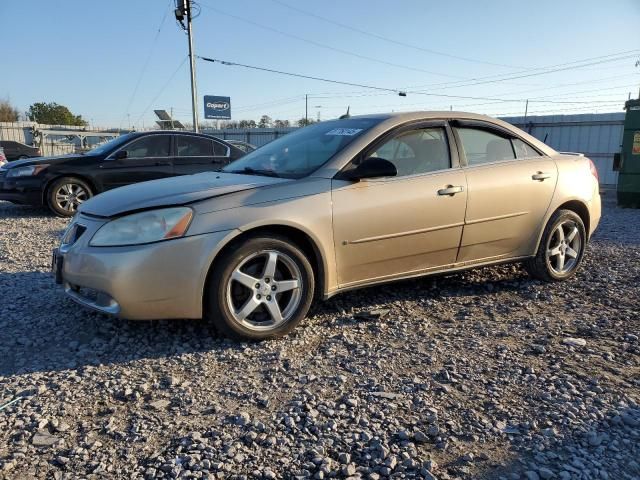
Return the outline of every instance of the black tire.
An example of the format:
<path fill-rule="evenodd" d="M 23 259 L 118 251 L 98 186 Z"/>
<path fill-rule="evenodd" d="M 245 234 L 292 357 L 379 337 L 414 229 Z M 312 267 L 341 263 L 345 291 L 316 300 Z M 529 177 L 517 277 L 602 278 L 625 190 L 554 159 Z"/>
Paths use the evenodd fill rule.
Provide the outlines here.
<path fill-rule="evenodd" d="M 315 282 L 313 269 L 309 261 L 300 248 L 285 237 L 279 236 L 257 236 L 246 239 L 230 248 L 217 260 L 210 274 L 205 300 L 205 317 L 221 335 L 236 339 L 264 340 L 284 336 L 292 330 L 305 318 L 314 297 Z M 231 279 L 232 273 L 245 267 L 254 269 L 256 273 L 251 276 L 256 281 L 252 288 Z M 261 289 L 270 288 L 277 289 L 276 285 L 286 281 L 294 281 L 296 276 L 300 276 L 299 287 L 271 296 Z M 238 320 L 231 309 L 236 301 L 239 308 L 234 308 L 236 316 L 250 301 L 261 302 L 244 320 Z M 277 272 L 271 280 L 263 273 L 267 268 L 267 263 L 272 252 L 277 252 L 275 264 L 279 263 Z M 275 323 L 269 309 L 267 299 L 275 301 L 278 309 L 283 315 L 283 321 L 279 324 Z M 290 279 L 286 277 L 289 270 L 294 271 Z M 268 325 L 274 321 L 273 327 Z M 265 262 L 262 267 L 259 262 Z M 239 301 L 235 295 L 240 295 Z M 264 323 L 259 319 L 265 318 Z M 252 322 L 256 325 L 247 325 Z"/>
<path fill-rule="evenodd" d="M 92 197 L 94 193 L 90 185 L 83 180 L 75 177 L 62 177 L 53 181 L 48 187 L 46 195 L 46 202 L 51 211 L 58 216 L 65 217 L 71 217 L 76 213 L 78 205 Z M 77 192 L 73 194 L 69 193 L 69 199 L 67 202 L 60 200 L 58 195 L 65 186 L 69 186 L 69 192 Z"/>
<path fill-rule="evenodd" d="M 571 210 L 558 210 L 550 218 L 544 230 L 536 255 L 525 262 L 525 268 L 532 277 L 547 282 L 563 281 L 573 276 L 579 267 L 583 258 L 587 242 L 587 237 L 584 224 L 580 216 Z M 567 244 L 568 235 L 562 234 L 562 240 L 568 249 L 561 254 L 556 254 L 550 257 L 547 252 L 555 251 L 554 247 L 560 236 L 559 227 L 564 231 L 569 228 L 569 235 L 573 230 L 573 225 L 577 230 L 574 238 L 579 237 L 580 246 L 578 250 L 573 249 L 577 245 L 574 240 Z M 558 269 L 561 255 L 564 269 L 565 265 L 567 270 Z M 560 243 L 558 247 L 561 251 L 563 248 Z M 574 251 L 576 253 L 575 257 L 572 256 Z"/>

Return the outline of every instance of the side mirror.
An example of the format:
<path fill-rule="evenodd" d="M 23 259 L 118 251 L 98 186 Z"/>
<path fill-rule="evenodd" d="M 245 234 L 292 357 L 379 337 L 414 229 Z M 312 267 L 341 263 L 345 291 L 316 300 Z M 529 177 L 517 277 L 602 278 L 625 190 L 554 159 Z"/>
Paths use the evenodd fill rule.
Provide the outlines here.
<path fill-rule="evenodd" d="M 376 157 L 368 157 L 358 166 L 356 168 L 345 173 L 343 178 L 354 181 L 358 181 L 362 179 L 386 177 L 392 177 L 397 175 L 397 170 L 394 164 L 385 159 Z"/>
<path fill-rule="evenodd" d="M 126 150 L 121 150 L 117 152 L 114 157 L 117 160 L 119 160 L 127 158 L 128 154 Z"/>

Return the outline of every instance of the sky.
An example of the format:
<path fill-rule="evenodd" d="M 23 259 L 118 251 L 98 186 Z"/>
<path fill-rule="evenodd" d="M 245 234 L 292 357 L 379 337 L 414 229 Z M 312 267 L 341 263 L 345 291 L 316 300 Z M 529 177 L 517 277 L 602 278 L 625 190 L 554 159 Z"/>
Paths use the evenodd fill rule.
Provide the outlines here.
<path fill-rule="evenodd" d="M 258 119 L 264 114 L 276 119 L 295 121 L 305 116 L 305 95 L 309 95 L 308 106 L 309 118 L 335 119 L 350 107 L 351 114 L 420 110 L 461 110 L 495 115 L 550 114 L 565 114 L 621 111 L 629 94 L 638 97 L 640 74 L 640 0 L 518 0 L 437 0 L 195 0 L 200 13 L 192 22 L 196 55 L 364 86 L 343 85 L 196 60 L 199 118 L 203 118 L 203 95 L 230 96 L 233 120 Z M 174 0 L 0 0 L 0 43 L 0 95 L 25 112 L 33 102 L 58 102 L 98 127 L 148 127 L 155 121 L 154 109 L 173 110 L 175 119 L 191 122 L 191 107 L 187 37 L 173 18 Z"/>

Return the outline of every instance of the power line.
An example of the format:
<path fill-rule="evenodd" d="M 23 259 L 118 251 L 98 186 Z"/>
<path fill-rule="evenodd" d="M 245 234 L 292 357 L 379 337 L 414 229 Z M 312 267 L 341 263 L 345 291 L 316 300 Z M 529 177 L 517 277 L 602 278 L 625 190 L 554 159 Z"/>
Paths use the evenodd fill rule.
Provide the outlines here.
<path fill-rule="evenodd" d="M 280 0 L 270 0 L 273 2 L 280 5 L 308 16 L 319 19 L 325 22 L 338 26 L 342 28 L 356 32 L 369 37 L 374 38 L 404 47 L 410 48 L 431 54 L 473 63 L 517 69 L 522 69 L 523 67 L 485 61 L 475 59 L 447 53 L 431 49 L 393 39 L 348 25 L 308 11 L 292 5 Z"/>
<path fill-rule="evenodd" d="M 343 85 L 356 86 L 369 89 L 394 93 L 402 95 L 404 92 L 400 90 L 348 82 L 288 72 L 262 67 L 255 66 L 200 56 L 197 57 L 203 60 L 214 63 L 219 63 L 226 66 L 235 66 L 289 76 L 314 80 Z M 500 102 L 523 102 L 527 100 L 523 98 L 510 98 L 471 96 L 443 94 L 419 91 L 408 92 L 420 95 L 448 98 L 479 100 L 486 100 Z M 546 100 L 540 99 L 538 100 L 532 99 L 531 102 L 566 104 L 572 104 L 587 103 L 591 104 L 606 101 L 578 101 Z"/>
<path fill-rule="evenodd" d="M 374 86 L 350 82 L 341 81 L 306 75 L 288 72 L 262 67 L 253 66 L 234 62 L 227 61 L 200 56 L 197 57 L 207 62 L 218 63 L 227 66 L 236 66 L 283 75 L 320 81 L 324 82 L 358 87 L 394 93 L 403 96 L 404 92 L 400 90 Z"/>
<path fill-rule="evenodd" d="M 223 11 L 209 5 L 201 3 L 201 6 L 211 10 L 217 13 L 257 27 L 263 29 L 319 47 L 347 55 L 366 60 L 398 68 L 425 73 L 438 76 L 462 79 L 466 81 L 470 80 L 459 76 L 426 70 L 416 67 L 394 63 L 335 47 L 279 30 L 275 28 Z"/>
<path fill-rule="evenodd" d="M 166 9 L 159 26 L 153 38 L 151 47 L 139 75 L 133 91 L 128 101 L 127 106 L 120 122 L 120 127 L 124 119 L 128 114 L 130 114 L 129 110 L 132 104 L 140 85 L 141 81 L 148 66 L 156 45 L 158 38 L 172 5 L 174 0 L 169 0 L 169 4 L 167 9 Z"/>
<path fill-rule="evenodd" d="M 607 55 L 546 67 L 535 68 L 528 70 L 532 73 L 527 73 L 521 72 L 505 76 L 505 74 L 483 77 L 470 81 L 473 83 L 455 82 L 447 82 L 438 84 L 424 85 L 426 87 L 438 87 L 439 90 L 443 89 L 456 88 L 509 81 L 515 79 L 526 78 L 569 70 L 611 62 L 636 58 L 640 50 L 631 50 L 629 51 Z M 610 58 L 615 56 L 617 58 Z"/>

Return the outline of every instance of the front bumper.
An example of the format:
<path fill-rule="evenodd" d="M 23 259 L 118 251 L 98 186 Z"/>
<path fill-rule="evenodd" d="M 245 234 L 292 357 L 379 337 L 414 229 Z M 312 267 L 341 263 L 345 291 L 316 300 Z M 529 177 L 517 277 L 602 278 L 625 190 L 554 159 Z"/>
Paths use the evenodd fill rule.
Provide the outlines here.
<path fill-rule="evenodd" d="M 7 179 L 4 172 L 0 176 L 0 200 L 8 201 L 17 204 L 34 205 L 38 206 L 42 205 L 42 191 L 41 180 L 38 178 Z"/>
<path fill-rule="evenodd" d="M 67 295 L 74 301 L 86 307 L 100 312 L 133 320 L 188 318 L 202 318 L 203 294 L 209 267 L 227 236 L 233 235 L 233 231 L 215 232 L 144 245 L 121 247 L 91 247 L 88 242 L 102 223 L 93 222 L 81 217 L 77 221 L 88 227 L 82 236 L 70 247 L 62 246 L 59 253 L 62 257 L 61 279 Z"/>

